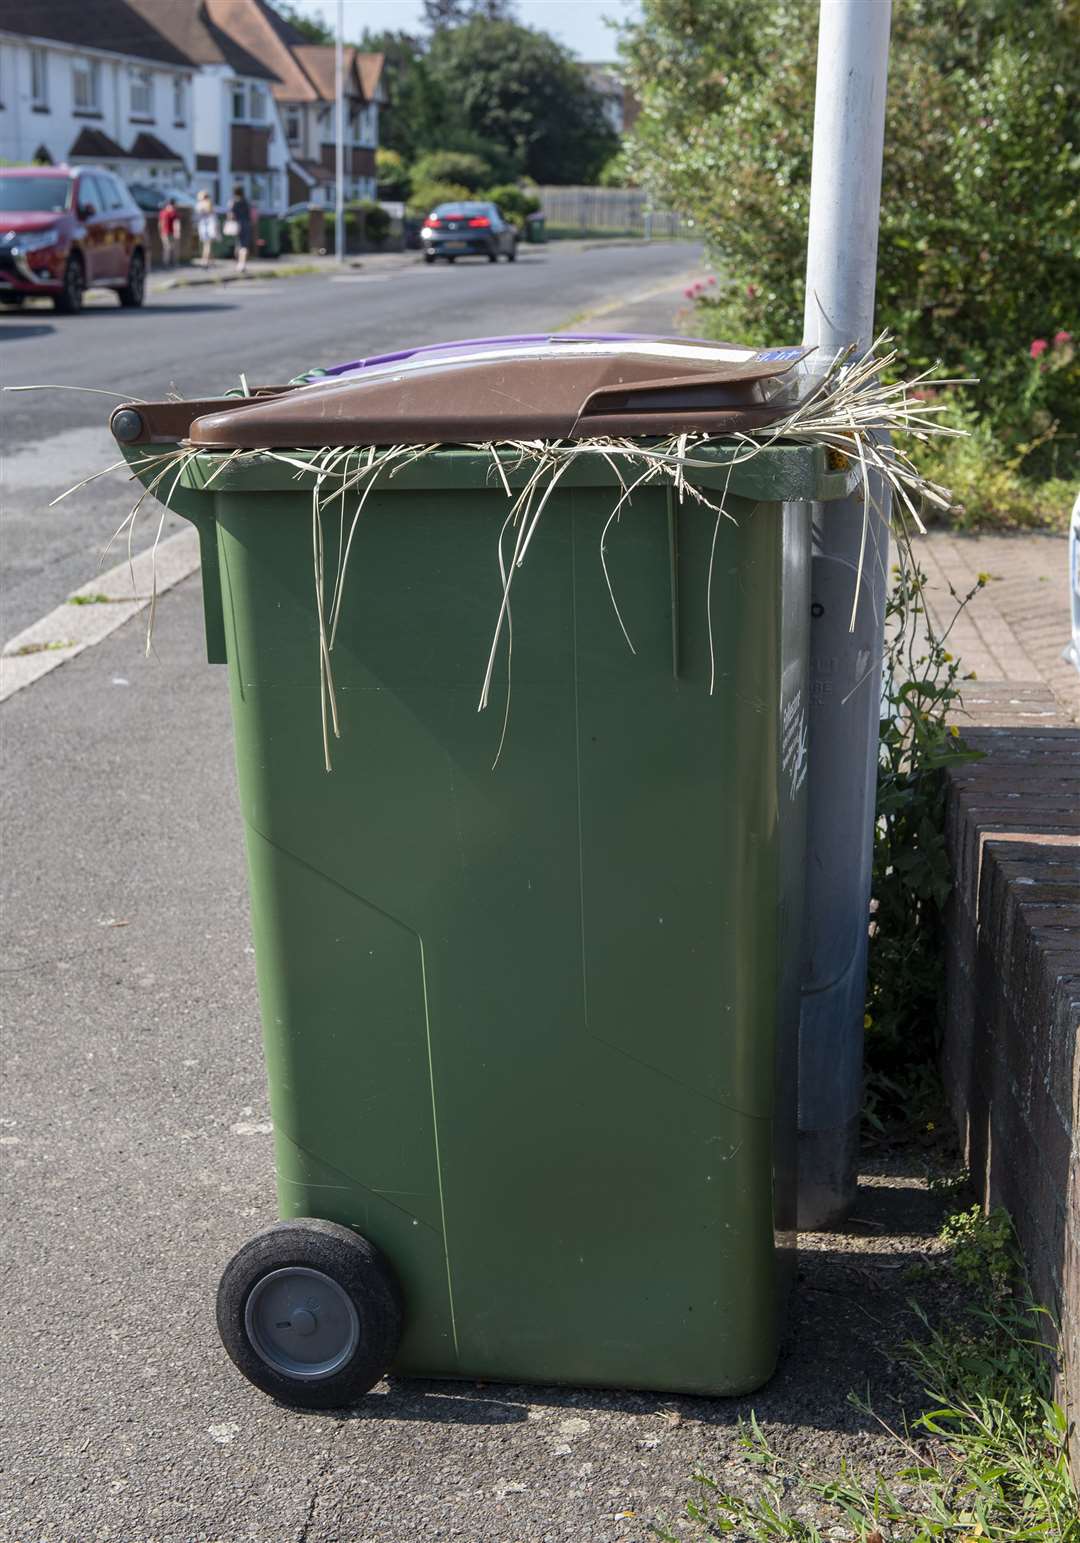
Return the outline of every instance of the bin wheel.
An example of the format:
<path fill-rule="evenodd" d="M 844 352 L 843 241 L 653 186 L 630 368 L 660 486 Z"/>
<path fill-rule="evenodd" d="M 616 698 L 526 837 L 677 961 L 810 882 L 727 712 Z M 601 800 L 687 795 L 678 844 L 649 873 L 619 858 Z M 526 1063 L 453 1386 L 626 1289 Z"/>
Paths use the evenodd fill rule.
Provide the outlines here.
<path fill-rule="evenodd" d="M 308 1408 L 335 1408 L 353 1403 L 383 1377 L 395 1356 L 402 1329 L 402 1309 L 399 1288 L 383 1256 L 371 1243 L 346 1227 L 320 1219 L 300 1218 L 268 1228 L 243 1246 L 224 1268 L 217 1295 L 217 1325 L 224 1347 L 237 1367 L 253 1384 L 285 1404 Z"/>

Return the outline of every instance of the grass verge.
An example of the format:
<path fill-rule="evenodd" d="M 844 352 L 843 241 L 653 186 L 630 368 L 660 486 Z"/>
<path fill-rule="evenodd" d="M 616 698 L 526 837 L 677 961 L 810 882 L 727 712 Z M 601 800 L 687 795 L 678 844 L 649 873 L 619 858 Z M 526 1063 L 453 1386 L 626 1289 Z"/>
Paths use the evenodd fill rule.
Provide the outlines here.
<path fill-rule="evenodd" d="M 937 1268 L 949 1271 L 967 1303 L 946 1327 L 931 1324 L 922 1308 L 912 1307 L 916 1336 L 899 1348 L 899 1357 L 919 1381 L 922 1408 L 913 1420 L 890 1424 L 865 1396 L 849 1395 L 853 1404 L 883 1427 L 896 1454 L 890 1469 L 865 1475 L 843 1462 L 836 1472 L 793 1463 L 771 1448 L 753 1414 L 740 1430 L 741 1450 L 757 1474 L 751 1493 L 735 1494 L 704 1472 L 694 1475 L 695 1488 L 681 1525 L 654 1525 L 652 1534 L 666 1543 L 686 1543 L 687 1539 L 727 1539 L 734 1543 L 839 1543 L 843 1538 L 875 1543 L 1080 1543 L 1080 1498 L 1068 1467 L 1066 1415 L 1054 1396 L 1055 1328 L 1048 1312 L 1032 1302 L 1007 1215 L 999 1210 L 985 1217 L 975 1208 L 951 1216 L 942 1234 L 951 1249 Z"/>

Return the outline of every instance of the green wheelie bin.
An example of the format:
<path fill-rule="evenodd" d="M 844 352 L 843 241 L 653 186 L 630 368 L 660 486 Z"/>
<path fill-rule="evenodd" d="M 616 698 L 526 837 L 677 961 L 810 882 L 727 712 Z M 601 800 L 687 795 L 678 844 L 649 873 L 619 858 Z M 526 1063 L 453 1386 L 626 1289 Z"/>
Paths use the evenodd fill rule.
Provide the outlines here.
<path fill-rule="evenodd" d="M 288 1403 L 345 1405 L 389 1373 L 736 1394 L 771 1375 L 794 1257 L 796 1048 L 806 762 L 810 504 L 851 491 L 853 472 L 818 446 L 777 442 L 752 455 L 733 433 L 778 419 L 798 352 L 635 339 L 497 347 L 488 342 L 420 353 L 238 398 L 125 405 L 111 427 L 136 473 L 199 528 L 209 658 L 229 671 L 282 1221 L 244 1246 L 223 1271 L 217 1317 L 225 1348 L 252 1382 Z M 557 451 L 516 525 L 508 512 L 538 466 L 539 443 Z M 490 711 L 476 710 L 491 657 Z"/>

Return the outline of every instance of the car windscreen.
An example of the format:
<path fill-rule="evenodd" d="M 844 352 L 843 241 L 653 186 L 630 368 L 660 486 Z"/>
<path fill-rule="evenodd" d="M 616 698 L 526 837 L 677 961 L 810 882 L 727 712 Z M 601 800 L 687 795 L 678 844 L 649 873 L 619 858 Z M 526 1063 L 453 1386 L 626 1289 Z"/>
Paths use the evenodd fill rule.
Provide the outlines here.
<path fill-rule="evenodd" d="M 47 212 L 60 213 L 68 208 L 71 184 L 70 179 L 59 177 L 9 176 L 0 178 L 0 212 Z"/>
<path fill-rule="evenodd" d="M 474 216 L 480 214 L 489 214 L 491 210 L 491 205 L 482 202 L 470 201 L 457 202 L 440 204 L 433 212 L 438 215 L 457 214 L 468 216 Z"/>

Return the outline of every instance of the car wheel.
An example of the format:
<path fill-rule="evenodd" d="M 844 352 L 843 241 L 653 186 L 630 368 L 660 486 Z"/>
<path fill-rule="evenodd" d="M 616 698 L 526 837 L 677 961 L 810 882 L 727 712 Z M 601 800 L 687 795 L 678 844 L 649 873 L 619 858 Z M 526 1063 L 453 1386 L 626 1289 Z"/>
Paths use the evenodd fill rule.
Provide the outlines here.
<path fill-rule="evenodd" d="M 435 253 L 425 252 L 423 255 L 424 264 L 429 265 L 433 265 L 436 259 Z"/>
<path fill-rule="evenodd" d="M 54 297 L 55 310 L 65 314 L 75 314 L 82 310 L 85 287 L 85 276 L 81 259 L 78 255 L 72 253 L 66 264 L 63 280 L 63 288 L 60 294 Z"/>
<path fill-rule="evenodd" d="M 132 254 L 129 266 L 127 284 L 117 291 L 121 306 L 128 308 L 140 307 L 144 302 L 146 279 L 145 262 L 141 252 L 137 250 Z"/>
<path fill-rule="evenodd" d="M 488 259 L 490 263 L 497 263 L 498 259 L 498 251 L 496 247 L 493 247 L 488 254 Z"/>
<path fill-rule="evenodd" d="M 454 255 L 447 255 L 445 261 L 449 264 L 453 264 L 456 260 Z"/>
<path fill-rule="evenodd" d="M 402 1301 L 397 1283 L 382 1253 L 351 1229 L 319 1219 L 299 1218 L 265 1230 L 241 1248 L 224 1269 L 217 1296 L 217 1324 L 224 1346 L 236 1366 L 254 1385 L 284 1403 L 307 1408 L 339 1408 L 353 1403 L 383 1377 L 394 1359 L 402 1331 Z"/>
<path fill-rule="evenodd" d="M 517 243 L 515 239 L 507 253 L 507 261 L 512 263 L 516 261 L 517 251 Z"/>

